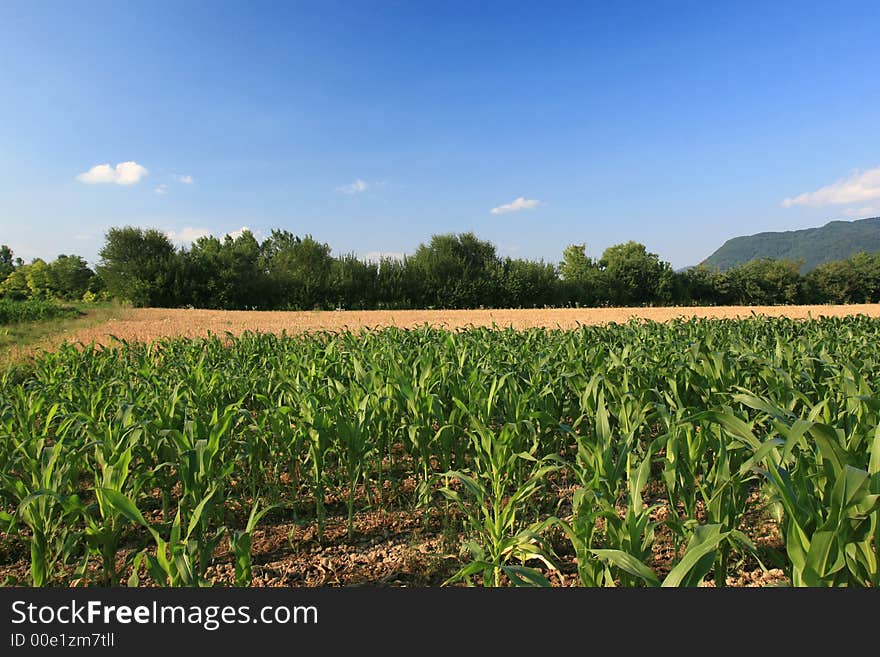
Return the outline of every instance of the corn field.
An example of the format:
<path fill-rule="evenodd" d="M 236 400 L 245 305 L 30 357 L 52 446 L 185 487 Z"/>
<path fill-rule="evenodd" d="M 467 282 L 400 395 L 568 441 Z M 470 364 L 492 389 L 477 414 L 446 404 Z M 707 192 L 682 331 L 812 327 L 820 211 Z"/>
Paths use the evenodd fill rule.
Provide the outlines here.
<path fill-rule="evenodd" d="M 282 521 L 314 528 L 318 543 L 325 543 L 328 523 L 344 524 L 349 539 L 356 539 L 359 513 L 394 508 L 452 535 L 451 566 L 442 585 L 545 586 L 557 583 L 560 572 L 580 586 L 725 586 L 741 568 L 779 569 L 790 586 L 878 586 L 880 530 L 880 321 L 858 316 L 804 321 L 783 319 L 639 321 L 571 330 L 393 329 L 278 335 L 253 333 L 94 347 L 69 345 L 3 372 L 0 393 L 0 561 L 10 585 L 208 586 L 218 562 L 230 566 L 235 586 L 250 586 L 258 566 L 252 559 L 256 531 Z"/>

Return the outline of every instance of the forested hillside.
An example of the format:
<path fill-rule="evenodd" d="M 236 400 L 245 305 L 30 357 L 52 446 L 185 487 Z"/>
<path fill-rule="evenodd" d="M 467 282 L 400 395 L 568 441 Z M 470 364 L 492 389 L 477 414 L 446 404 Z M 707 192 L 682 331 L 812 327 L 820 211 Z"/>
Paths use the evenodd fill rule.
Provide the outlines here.
<path fill-rule="evenodd" d="M 725 270 L 757 258 L 787 259 L 801 262 L 800 271 L 805 274 L 824 262 L 846 259 L 860 252 L 880 253 L 880 216 L 854 221 L 833 221 L 821 227 L 782 232 L 764 232 L 748 236 L 742 236 L 730 239 L 704 261 L 703 265 Z"/>

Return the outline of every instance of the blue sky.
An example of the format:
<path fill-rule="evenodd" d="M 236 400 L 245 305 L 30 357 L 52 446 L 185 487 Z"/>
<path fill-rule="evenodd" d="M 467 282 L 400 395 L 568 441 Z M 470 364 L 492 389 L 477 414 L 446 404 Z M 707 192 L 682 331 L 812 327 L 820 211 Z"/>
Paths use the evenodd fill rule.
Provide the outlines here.
<path fill-rule="evenodd" d="M 471 230 L 496 244 L 500 254 L 558 262 L 566 244 L 584 242 L 593 257 L 612 244 L 635 239 L 677 267 L 696 264 L 730 237 L 768 230 L 789 230 L 880 213 L 880 3 L 734 2 L 423 3 L 419 2 L 206 2 L 74 3 L 5 1 L 0 8 L 0 240 L 26 259 L 76 252 L 95 263 L 107 227 L 129 225 L 160 228 L 180 240 L 207 232 L 219 235 L 246 227 L 263 237 L 275 226 L 330 243 L 336 253 L 410 253 L 434 233 Z"/>

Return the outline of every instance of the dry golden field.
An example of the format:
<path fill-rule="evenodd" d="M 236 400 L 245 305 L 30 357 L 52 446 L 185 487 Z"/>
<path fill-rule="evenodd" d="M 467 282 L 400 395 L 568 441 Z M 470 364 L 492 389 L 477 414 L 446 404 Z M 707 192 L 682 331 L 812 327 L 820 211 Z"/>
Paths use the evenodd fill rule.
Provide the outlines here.
<path fill-rule="evenodd" d="M 748 317 L 754 314 L 804 319 L 825 316 L 835 317 L 860 314 L 880 318 L 880 303 L 842 306 L 824 305 L 802 306 L 601 308 L 563 309 L 423 310 L 377 311 L 227 311 L 184 309 L 131 309 L 122 317 L 64 335 L 62 339 L 75 342 L 106 344 L 112 340 L 111 335 L 127 340 L 147 341 L 168 336 L 202 337 L 210 332 L 221 335 L 228 331 L 236 335 L 245 331 L 286 332 L 372 328 L 391 326 L 405 328 L 427 324 L 454 329 L 471 325 L 509 327 L 520 329 L 534 327 L 573 328 L 578 326 L 626 322 L 634 318 L 662 321 L 683 317 L 724 318 Z"/>

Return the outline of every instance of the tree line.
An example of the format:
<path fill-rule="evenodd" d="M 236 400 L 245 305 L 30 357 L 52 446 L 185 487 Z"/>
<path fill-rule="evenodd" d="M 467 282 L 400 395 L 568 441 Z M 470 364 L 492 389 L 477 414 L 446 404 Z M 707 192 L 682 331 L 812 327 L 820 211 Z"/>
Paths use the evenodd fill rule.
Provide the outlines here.
<path fill-rule="evenodd" d="M 125 226 L 108 230 L 95 272 L 79 255 L 61 255 L 49 264 L 37 258 L 27 265 L 6 246 L 0 247 L 0 297 L 15 299 L 42 298 L 97 300 L 114 298 L 135 306 L 270 310 L 454 308 L 676 305 L 767 305 L 809 303 L 868 303 L 880 301 L 880 254 L 859 253 L 847 259 L 824 263 L 802 276 L 798 260 L 757 259 L 727 270 L 698 266 L 678 272 L 642 244 L 632 241 L 608 247 L 598 260 L 587 255 L 585 243 L 566 246 L 559 264 L 499 256 L 494 245 L 470 233 L 435 234 L 409 257 L 366 261 L 352 253 L 333 256 L 329 244 L 276 229 L 261 242 L 248 230 L 235 237 L 202 237 L 187 247 L 176 247 L 162 231 Z"/>
<path fill-rule="evenodd" d="M 97 300 L 103 288 L 103 282 L 89 266 L 85 259 L 76 255 L 60 255 L 49 264 L 38 257 L 27 265 L 20 257 L 16 258 L 10 248 L 3 244 L 0 248 L 0 298 L 12 300 L 37 299 L 54 299 L 68 301 L 84 300 L 89 301 Z"/>

